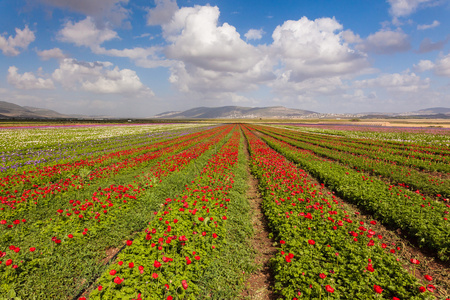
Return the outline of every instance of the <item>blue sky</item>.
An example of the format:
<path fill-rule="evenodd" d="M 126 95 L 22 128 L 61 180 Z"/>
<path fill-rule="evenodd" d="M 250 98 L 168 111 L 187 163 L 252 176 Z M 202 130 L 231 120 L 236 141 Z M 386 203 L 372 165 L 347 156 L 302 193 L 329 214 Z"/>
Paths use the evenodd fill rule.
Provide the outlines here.
<path fill-rule="evenodd" d="M 53 109 L 61 113 L 117 116 L 122 117 L 149 117 L 165 111 L 178 111 L 200 106 L 212 107 L 230 105 L 259 107 L 280 105 L 326 113 L 387 112 L 404 112 L 439 106 L 450 107 L 450 0 L 341 0 L 228 1 L 119 0 L 18 0 L 0 2 L 0 100 L 23 105 Z"/>

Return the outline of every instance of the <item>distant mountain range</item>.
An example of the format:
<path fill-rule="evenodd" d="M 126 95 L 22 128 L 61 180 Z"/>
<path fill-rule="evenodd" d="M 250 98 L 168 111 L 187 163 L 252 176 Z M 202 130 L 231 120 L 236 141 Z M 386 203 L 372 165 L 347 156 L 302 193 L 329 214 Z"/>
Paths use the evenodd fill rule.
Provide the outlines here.
<path fill-rule="evenodd" d="M 316 112 L 306 110 L 286 108 L 282 106 L 266 107 L 258 107 L 254 108 L 250 107 L 230 106 L 224 106 L 222 107 L 199 107 L 180 112 L 176 111 L 166 112 L 157 115 L 153 118 L 176 119 L 184 118 L 189 119 L 229 119 L 256 118 L 292 118 L 301 117 L 306 115 L 317 114 Z"/>
<path fill-rule="evenodd" d="M 287 108 L 282 106 L 263 107 L 222 106 L 224 107 L 200 107 L 194 108 L 184 111 L 175 111 L 165 112 L 147 119 L 259 119 L 257 118 L 266 119 L 270 118 L 277 119 L 316 118 L 368 118 L 372 117 L 377 118 L 406 118 L 410 117 L 419 118 L 450 118 L 450 108 L 440 107 L 422 109 L 417 111 L 401 113 L 378 113 L 374 112 L 355 114 L 324 114 L 307 110 Z M 5 101 L 0 101 L 0 119 L 99 119 L 119 119 L 114 117 L 102 116 L 70 115 L 62 114 L 52 110 L 26 106 L 21 106 Z"/>
<path fill-rule="evenodd" d="M 73 118 L 88 119 L 99 118 L 99 116 L 73 115 L 68 115 L 62 114 L 52 110 L 46 109 L 27 106 L 21 106 L 8 102 L 4 101 L 0 101 L 0 119 L 75 119 Z M 109 117 L 100 116 L 100 118 L 107 118 Z"/>

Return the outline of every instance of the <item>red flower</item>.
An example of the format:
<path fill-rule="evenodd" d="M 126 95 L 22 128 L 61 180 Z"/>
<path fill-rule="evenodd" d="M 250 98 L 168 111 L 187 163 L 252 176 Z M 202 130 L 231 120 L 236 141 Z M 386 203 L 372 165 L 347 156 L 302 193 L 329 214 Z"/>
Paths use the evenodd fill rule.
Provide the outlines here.
<path fill-rule="evenodd" d="M 168 295 L 167 300 L 173 300 L 173 297 L 171 296 L 169 296 Z"/>
<path fill-rule="evenodd" d="M 285 241 L 284 240 L 280 240 L 280 244 L 285 244 Z"/>
<path fill-rule="evenodd" d="M 430 275 L 426 275 L 424 276 L 426 280 L 431 281 L 432 281 L 432 277 Z"/>
<path fill-rule="evenodd" d="M 114 280 L 114 283 L 118 284 L 118 285 L 122 283 L 124 280 L 125 279 L 122 279 L 117 276 Z"/>
<path fill-rule="evenodd" d="M 426 287 L 428 291 L 433 292 L 434 292 L 434 291 L 436 288 L 434 285 L 430 284 L 428 285 L 426 286 L 428 287 Z"/>
<path fill-rule="evenodd" d="M 186 280 L 182 280 L 182 286 L 184 290 L 185 288 L 185 291 L 188 287 L 187 281 Z"/>
<path fill-rule="evenodd" d="M 98 285 L 98 290 L 101 291 L 103 287 L 100 285 L 99 287 Z"/>
<path fill-rule="evenodd" d="M 161 263 L 156 260 L 154 262 L 154 266 L 155 268 L 159 268 L 161 265 Z"/>
<path fill-rule="evenodd" d="M 320 273 L 319 276 L 322 280 L 323 279 L 327 277 L 324 273 Z"/>
<path fill-rule="evenodd" d="M 152 276 L 155 280 L 156 279 L 158 278 L 158 274 L 157 273 L 153 273 Z"/>
<path fill-rule="evenodd" d="M 128 245 L 126 246 L 131 246 L 133 242 L 132 240 L 127 240 L 126 244 Z"/>
<path fill-rule="evenodd" d="M 113 269 L 108 273 L 112 276 L 114 276 L 115 275 L 117 271 L 114 269 Z"/>
<path fill-rule="evenodd" d="M 219 236 L 215 233 L 213 233 L 212 236 L 213 238 L 217 238 Z"/>
<path fill-rule="evenodd" d="M 315 245 L 315 241 L 313 240 L 308 240 L 308 243 L 311 245 Z"/>
<path fill-rule="evenodd" d="M 413 264 L 418 264 L 416 265 L 420 264 L 420 261 L 416 259 L 412 259 L 414 258 L 410 259 L 410 262 Z"/>
<path fill-rule="evenodd" d="M 32 247 L 29 249 L 31 253 L 32 252 L 33 252 L 37 249 L 34 247 Z"/>
<path fill-rule="evenodd" d="M 422 286 L 420 287 L 419 288 L 420 293 L 421 292 L 425 292 L 426 290 L 426 288 Z"/>
<path fill-rule="evenodd" d="M 330 285 L 326 285 L 325 287 L 326 291 L 330 293 L 334 293 L 334 287 L 333 289 Z"/>
<path fill-rule="evenodd" d="M 129 268 L 133 268 L 134 267 L 134 263 L 132 262 L 129 263 Z"/>
<path fill-rule="evenodd" d="M 374 288 L 373 286 L 375 292 L 379 294 L 381 294 L 383 290 L 380 286 L 376 285 L 374 285 Z"/>
<path fill-rule="evenodd" d="M 68 234 L 68 238 L 72 239 L 73 238 L 73 234 Z"/>
<path fill-rule="evenodd" d="M 374 241 L 371 239 L 367 245 L 368 246 L 374 246 Z"/>
<path fill-rule="evenodd" d="M 12 264 L 12 259 L 8 259 L 5 263 L 6 266 L 8 266 Z"/>

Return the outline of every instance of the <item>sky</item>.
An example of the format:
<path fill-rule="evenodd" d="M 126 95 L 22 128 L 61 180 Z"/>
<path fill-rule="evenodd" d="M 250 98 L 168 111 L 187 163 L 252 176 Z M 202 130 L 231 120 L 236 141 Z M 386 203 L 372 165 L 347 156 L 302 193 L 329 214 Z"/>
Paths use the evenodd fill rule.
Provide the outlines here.
<path fill-rule="evenodd" d="M 67 114 L 104 115 L 119 117 L 150 117 L 166 111 L 181 111 L 200 106 L 215 107 L 230 105 L 255 107 L 278 106 L 310 110 L 323 113 L 404 112 L 433 107 L 450 107 L 450 0 L 271 0 L 227 1 L 217 0 L 17 0 L 0 2 L 0 100 L 20 105 L 52 109 Z"/>

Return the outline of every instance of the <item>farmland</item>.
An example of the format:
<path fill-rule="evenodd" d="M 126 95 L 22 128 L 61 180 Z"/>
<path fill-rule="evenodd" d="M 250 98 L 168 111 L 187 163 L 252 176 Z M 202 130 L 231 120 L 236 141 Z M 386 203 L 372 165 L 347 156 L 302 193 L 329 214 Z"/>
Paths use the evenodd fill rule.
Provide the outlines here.
<path fill-rule="evenodd" d="M 242 292 L 252 285 L 251 274 L 258 274 L 263 267 L 254 260 L 259 255 L 251 238 L 263 230 L 252 223 L 255 207 L 246 193 L 253 176 L 261 199 L 261 210 L 267 223 L 267 235 L 276 250 L 269 263 L 273 281 L 267 288 L 275 299 L 448 299 L 450 290 L 449 264 L 450 260 L 450 129 L 384 129 L 367 126 L 317 126 L 301 124 L 259 124 L 179 123 L 175 124 L 122 124 L 74 126 L 12 126 L 0 130 L 0 296 L 27 299 L 252 299 L 255 294 Z"/>

